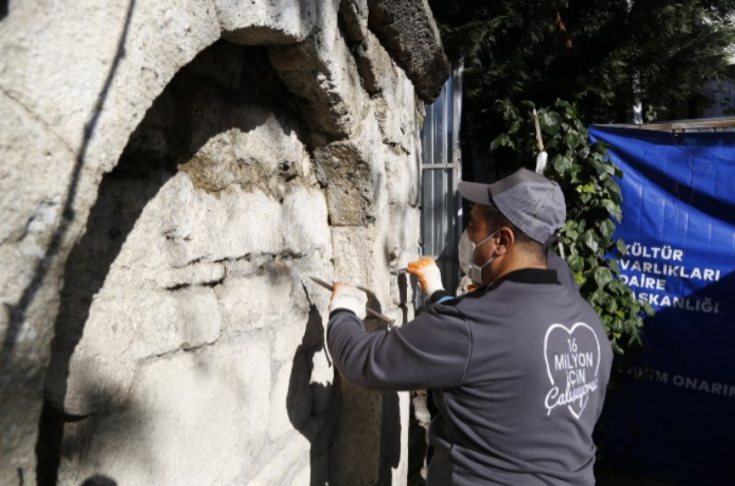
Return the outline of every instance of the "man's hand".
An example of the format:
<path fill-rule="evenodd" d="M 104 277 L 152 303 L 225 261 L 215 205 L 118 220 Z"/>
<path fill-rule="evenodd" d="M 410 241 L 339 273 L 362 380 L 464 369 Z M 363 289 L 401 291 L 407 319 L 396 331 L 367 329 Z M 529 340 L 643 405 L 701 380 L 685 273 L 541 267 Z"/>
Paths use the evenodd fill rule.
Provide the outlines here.
<path fill-rule="evenodd" d="M 366 312 L 367 296 L 365 292 L 350 284 L 334 280 L 333 285 L 332 298 L 329 307 L 330 313 L 339 309 L 344 309 L 352 311 L 360 320 L 364 320 L 366 316 Z"/>
<path fill-rule="evenodd" d="M 412 274 L 418 277 L 422 289 L 429 297 L 435 292 L 444 289 L 441 279 L 441 273 L 433 258 L 424 257 L 416 261 L 408 263 L 407 271 Z"/>

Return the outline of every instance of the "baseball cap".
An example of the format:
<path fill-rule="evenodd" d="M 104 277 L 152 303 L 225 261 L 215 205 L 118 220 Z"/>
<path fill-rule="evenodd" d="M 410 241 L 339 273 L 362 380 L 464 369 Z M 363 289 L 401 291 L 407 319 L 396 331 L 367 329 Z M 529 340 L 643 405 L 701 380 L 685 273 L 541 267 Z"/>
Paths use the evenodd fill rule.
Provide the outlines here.
<path fill-rule="evenodd" d="M 521 231 L 535 241 L 545 245 L 560 227 L 561 228 L 566 218 L 566 208 L 564 196 L 558 184 L 541 175 L 526 169 L 521 169 L 516 172 L 492 184 L 484 184 L 461 181 L 458 185 L 458 190 L 462 197 L 472 202 L 484 205 L 495 205 L 500 212 L 514 225 Z"/>

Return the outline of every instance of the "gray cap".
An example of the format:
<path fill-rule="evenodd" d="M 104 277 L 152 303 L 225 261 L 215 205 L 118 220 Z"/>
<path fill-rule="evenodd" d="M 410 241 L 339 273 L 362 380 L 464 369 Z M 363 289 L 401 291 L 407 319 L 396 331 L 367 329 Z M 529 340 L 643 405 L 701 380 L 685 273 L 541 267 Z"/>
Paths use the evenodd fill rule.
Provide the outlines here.
<path fill-rule="evenodd" d="M 484 184 L 460 181 L 458 185 L 458 190 L 462 197 L 472 202 L 484 205 L 495 205 L 506 218 L 521 231 L 534 240 L 542 244 L 547 243 L 558 229 L 562 227 L 566 218 L 566 208 L 564 196 L 558 184 L 541 175 L 526 169 L 521 169 L 514 173 L 492 184 Z"/>

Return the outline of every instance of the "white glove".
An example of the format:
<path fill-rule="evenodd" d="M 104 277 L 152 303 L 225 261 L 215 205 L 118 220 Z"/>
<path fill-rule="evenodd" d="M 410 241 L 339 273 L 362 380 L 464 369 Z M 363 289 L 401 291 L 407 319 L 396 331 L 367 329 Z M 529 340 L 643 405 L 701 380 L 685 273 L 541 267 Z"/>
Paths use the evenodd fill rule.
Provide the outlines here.
<path fill-rule="evenodd" d="M 422 289 L 430 297 L 435 291 L 444 290 L 441 278 L 441 273 L 433 258 L 424 257 L 416 261 L 408 263 L 407 272 L 417 276 Z"/>
<path fill-rule="evenodd" d="M 339 309 L 344 309 L 352 311 L 360 320 L 364 320 L 366 316 L 367 295 L 361 290 L 352 285 L 342 282 L 334 281 L 332 297 L 329 307 L 330 313 Z"/>

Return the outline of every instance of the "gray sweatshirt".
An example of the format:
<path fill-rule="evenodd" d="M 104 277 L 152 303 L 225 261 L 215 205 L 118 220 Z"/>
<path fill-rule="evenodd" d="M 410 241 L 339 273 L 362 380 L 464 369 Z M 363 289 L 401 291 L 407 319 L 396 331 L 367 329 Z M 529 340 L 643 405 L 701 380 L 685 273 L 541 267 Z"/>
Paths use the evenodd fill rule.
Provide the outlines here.
<path fill-rule="evenodd" d="M 523 269 L 512 273 L 487 287 L 431 307 L 411 322 L 387 332 L 367 333 L 361 321 L 350 311 L 338 310 L 332 313 L 328 328 L 328 346 L 336 366 L 348 380 L 365 387 L 384 390 L 434 389 L 434 400 L 440 411 L 430 427 L 430 441 L 435 450 L 429 469 L 428 486 L 503 485 L 508 486 L 555 485 L 593 485 L 595 448 L 591 435 L 602 408 L 612 360 L 612 350 L 599 317 L 577 293 L 559 284 L 554 270 Z"/>

